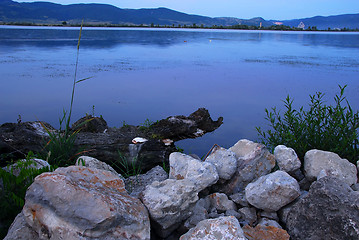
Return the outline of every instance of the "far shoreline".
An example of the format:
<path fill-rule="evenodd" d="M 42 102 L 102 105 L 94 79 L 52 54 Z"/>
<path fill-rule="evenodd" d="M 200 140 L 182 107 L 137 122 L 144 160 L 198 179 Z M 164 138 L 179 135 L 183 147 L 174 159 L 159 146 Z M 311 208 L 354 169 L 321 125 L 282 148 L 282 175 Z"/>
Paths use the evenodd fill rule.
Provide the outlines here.
<path fill-rule="evenodd" d="M 310 28 L 305 29 L 293 27 L 282 25 L 273 25 L 269 27 L 263 27 L 244 25 L 220 26 L 214 25 L 210 27 L 209 26 L 189 25 L 180 25 L 176 26 L 170 25 L 148 25 L 144 24 L 136 25 L 114 24 L 88 24 L 84 23 L 82 27 L 95 28 L 130 28 L 137 29 L 141 28 L 146 29 L 200 29 L 233 30 L 239 30 L 274 31 L 285 31 L 292 32 L 290 31 L 309 32 L 359 32 L 359 29 L 351 29 L 347 28 L 337 29 L 330 29 L 321 30 L 323 29 L 318 29 L 314 26 Z M 8 26 L 41 27 L 72 27 L 76 28 L 81 27 L 81 23 L 77 24 L 57 23 L 39 23 L 17 22 L 0 22 L 0 26 Z"/>

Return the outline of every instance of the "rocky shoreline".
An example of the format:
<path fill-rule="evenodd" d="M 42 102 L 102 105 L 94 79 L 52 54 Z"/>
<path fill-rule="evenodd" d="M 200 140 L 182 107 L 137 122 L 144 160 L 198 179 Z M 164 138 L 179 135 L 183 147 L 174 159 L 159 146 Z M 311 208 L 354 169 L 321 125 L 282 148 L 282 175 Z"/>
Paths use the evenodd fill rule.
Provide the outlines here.
<path fill-rule="evenodd" d="M 168 175 L 159 165 L 144 174 L 125 179 L 104 163 L 94 158 L 83 156 L 75 165 L 39 175 L 28 189 L 24 208 L 14 221 L 5 239 L 164 239 L 168 240 L 177 239 L 235 239 L 248 240 L 291 239 L 295 240 L 344 239 L 359 239 L 359 194 L 357 166 L 333 153 L 314 149 L 307 152 L 301 162 L 293 149 L 277 145 L 273 154 L 262 144 L 243 139 L 227 150 L 216 146 L 205 160 L 177 152 L 171 153 L 168 158 L 170 167 Z"/>

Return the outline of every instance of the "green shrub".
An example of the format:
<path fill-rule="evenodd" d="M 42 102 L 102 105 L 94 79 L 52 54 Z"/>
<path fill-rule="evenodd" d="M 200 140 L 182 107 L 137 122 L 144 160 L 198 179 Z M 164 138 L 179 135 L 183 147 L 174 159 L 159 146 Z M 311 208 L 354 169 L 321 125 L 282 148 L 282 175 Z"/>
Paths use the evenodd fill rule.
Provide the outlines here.
<path fill-rule="evenodd" d="M 1 212 L 0 217 L 0 221 L 3 225 L 0 230 L 0 238 L 5 236 L 9 227 L 18 213 L 20 213 L 24 204 L 25 195 L 28 187 L 33 183 L 35 177 L 39 175 L 44 172 L 47 172 L 55 170 L 51 167 L 46 167 L 39 169 L 37 169 L 30 166 L 36 163 L 32 160 L 33 155 L 30 151 L 27 156 L 26 161 L 19 161 L 14 165 L 10 168 L 9 164 L 7 168 L 9 171 L 0 168 L 0 177 L 2 184 L 2 189 L 0 192 L 0 206 Z M 14 175 L 15 172 L 18 172 L 18 174 Z"/>
<path fill-rule="evenodd" d="M 265 119 L 269 121 L 270 130 L 264 131 L 259 127 L 256 127 L 262 142 L 272 149 L 276 146 L 281 144 L 294 149 L 302 161 L 307 150 L 317 149 L 334 152 L 354 163 L 359 160 L 358 141 L 359 117 L 359 111 L 354 112 L 344 94 L 346 85 L 343 87 L 339 86 L 341 92 L 334 97 L 335 105 L 327 105 L 323 99 L 325 94 L 318 92 L 314 95 L 310 95 L 310 100 L 309 107 L 306 111 L 303 106 L 299 110 L 293 109 L 293 100 L 288 96 L 284 101 L 285 111 L 283 115 L 274 106 L 271 110 L 265 109 L 266 115 Z"/>

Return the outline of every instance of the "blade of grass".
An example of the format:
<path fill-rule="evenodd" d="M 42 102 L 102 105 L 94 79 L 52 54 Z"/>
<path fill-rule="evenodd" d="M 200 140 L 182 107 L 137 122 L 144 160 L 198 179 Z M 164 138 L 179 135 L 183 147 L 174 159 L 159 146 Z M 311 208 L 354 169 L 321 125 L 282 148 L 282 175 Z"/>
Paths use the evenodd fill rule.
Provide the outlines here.
<path fill-rule="evenodd" d="M 74 98 L 75 88 L 77 76 L 78 63 L 79 57 L 79 51 L 81 39 L 82 33 L 83 23 L 83 19 L 81 24 L 79 36 L 77 47 L 77 52 L 76 61 L 74 77 L 72 92 L 71 99 L 70 108 L 68 117 L 65 130 L 65 134 L 68 134 L 70 123 L 72 111 L 72 109 Z"/>

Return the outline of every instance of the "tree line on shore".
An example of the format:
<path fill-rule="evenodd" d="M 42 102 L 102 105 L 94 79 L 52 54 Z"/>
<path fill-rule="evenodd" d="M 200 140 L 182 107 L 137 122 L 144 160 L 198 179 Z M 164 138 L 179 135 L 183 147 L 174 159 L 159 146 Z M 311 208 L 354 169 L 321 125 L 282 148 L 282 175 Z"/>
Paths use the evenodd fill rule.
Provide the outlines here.
<path fill-rule="evenodd" d="M 335 29 L 329 27 L 325 30 L 319 29 L 315 26 L 309 26 L 305 28 L 293 27 L 288 26 L 284 25 L 274 25 L 265 27 L 263 26 L 257 26 L 251 25 L 239 24 L 228 26 L 218 25 L 206 26 L 203 24 L 197 25 L 199 24 L 193 23 L 192 25 L 188 24 L 182 24 L 162 25 L 151 23 L 150 25 L 146 24 L 135 25 L 133 24 L 124 24 L 92 23 L 84 23 L 83 26 L 86 27 L 117 27 L 150 28 L 179 28 L 202 29 L 224 29 L 247 30 L 267 30 L 290 31 L 324 31 L 347 32 L 358 32 L 359 30 L 358 28 L 354 29 L 346 28 L 333 28 Z M 0 25 L 30 26 L 49 26 L 60 27 L 64 26 L 71 27 L 79 27 L 82 25 L 79 23 L 69 23 L 65 21 L 61 23 L 44 23 L 22 22 L 0 22 Z"/>

